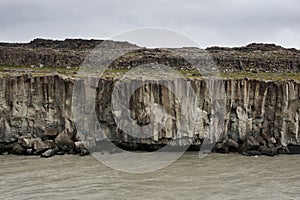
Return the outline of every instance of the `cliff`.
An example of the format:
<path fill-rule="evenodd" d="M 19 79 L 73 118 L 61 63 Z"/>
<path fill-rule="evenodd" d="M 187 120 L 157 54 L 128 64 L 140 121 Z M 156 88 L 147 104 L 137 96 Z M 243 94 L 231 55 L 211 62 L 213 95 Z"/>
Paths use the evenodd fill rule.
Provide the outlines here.
<path fill-rule="evenodd" d="M 66 72 L 42 71 L 32 68 L 22 68 L 17 70 L 13 67 L 5 67 L 0 74 L 0 153 L 8 152 L 18 154 L 41 154 L 46 157 L 59 153 L 80 153 L 84 155 L 88 152 L 83 144 L 93 147 L 103 144 L 108 138 L 117 145 L 125 149 L 138 150 L 155 150 L 167 144 L 175 146 L 184 146 L 189 145 L 193 149 L 200 148 L 208 137 L 211 143 L 215 142 L 214 151 L 221 152 L 230 152 L 235 151 L 248 155 L 260 154 L 273 155 L 280 153 L 293 153 L 292 145 L 299 145 L 300 86 L 298 81 L 299 59 L 299 51 L 294 49 L 285 49 L 274 45 L 253 44 L 240 48 L 223 48 L 215 47 L 207 49 L 222 72 L 241 72 L 242 69 L 250 71 L 248 75 L 231 76 L 227 74 L 217 79 L 207 79 L 198 75 L 186 76 L 186 81 L 182 82 L 178 79 L 165 79 L 165 84 L 181 88 L 177 92 L 171 91 L 166 87 L 153 81 L 140 87 L 130 96 L 128 108 L 112 107 L 112 94 L 122 74 L 112 71 L 99 79 L 96 83 L 97 88 L 93 106 L 95 110 L 98 122 L 89 120 L 93 114 L 81 107 L 80 102 L 90 102 L 87 88 L 83 87 L 81 80 L 76 71 Z M 69 66 L 79 66 L 87 53 L 101 41 L 86 41 L 80 40 L 52 41 L 36 40 L 28 44 L 1 44 L 0 59 L 1 65 L 29 66 L 34 65 L 52 66 L 60 68 L 65 68 Z M 142 127 L 152 123 L 153 105 L 165 111 L 161 116 L 164 125 L 159 129 L 153 131 L 157 134 L 143 138 L 133 137 L 130 133 L 120 130 L 120 126 L 127 126 L 122 122 L 116 121 L 116 116 L 124 109 L 137 124 Z M 145 60 L 155 61 L 159 60 L 163 63 L 172 63 L 176 69 L 193 70 L 193 66 L 177 57 L 166 58 L 167 52 L 162 49 L 136 51 L 143 58 L 138 60 L 131 54 L 110 67 L 114 69 L 143 64 Z M 124 92 L 142 81 L 138 78 L 127 78 Z M 125 47 L 130 48 L 135 46 L 128 43 L 111 42 L 111 48 Z M 197 99 L 196 103 L 191 97 L 189 101 L 179 101 L 180 97 L 191 96 L 191 86 Z M 215 95 L 223 93 L 222 102 L 214 102 L 210 95 L 211 91 Z M 77 120 L 86 121 L 89 127 L 79 127 L 74 124 Z M 80 97 L 74 98 L 74 89 L 76 83 L 80 89 Z M 88 130 L 83 139 L 77 132 L 84 130 Z M 191 116 L 201 116 L 197 122 L 187 117 Z M 114 97 L 121 99 L 126 95 L 121 92 Z M 75 114 L 73 110 L 84 110 L 82 115 Z M 293 72 L 291 76 L 285 77 L 283 72 Z M 98 129 L 100 124 L 102 133 L 92 131 Z M 216 122 L 220 116 L 222 120 Z M 223 129 L 218 129 L 217 124 Z M 157 114 L 159 110 L 154 110 Z"/>

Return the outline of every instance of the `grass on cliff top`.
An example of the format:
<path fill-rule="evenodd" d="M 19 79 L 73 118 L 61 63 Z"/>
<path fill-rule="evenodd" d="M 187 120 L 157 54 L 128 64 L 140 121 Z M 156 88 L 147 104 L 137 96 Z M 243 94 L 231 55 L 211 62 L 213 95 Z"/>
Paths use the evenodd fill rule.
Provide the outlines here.
<path fill-rule="evenodd" d="M 255 73 L 247 71 L 229 72 L 211 72 L 201 73 L 200 75 L 199 71 L 195 70 L 189 71 L 182 70 L 178 70 L 179 74 L 180 72 L 184 77 L 189 78 L 197 78 L 214 77 L 219 77 L 223 79 L 244 79 L 244 78 L 260 80 L 281 81 L 293 80 L 300 81 L 300 73 L 284 72 L 259 72 Z M 129 70 L 123 69 L 108 69 L 110 70 L 106 70 L 104 74 L 108 75 L 109 76 L 120 75 L 124 74 Z"/>
<path fill-rule="evenodd" d="M 79 67 L 62 68 L 56 67 L 47 66 L 39 67 L 20 66 L 0 66 L 0 71 L 11 70 L 29 71 L 51 71 L 49 72 L 56 71 L 65 71 L 74 72 L 78 71 Z"/>
<path fill-rule="evenodd" d="M 226 78 L 237 79 L 242 79 L 247 78 L 252 79 L 263 80 L 280 81 L 284 81 L 291 80 L 300 81 L 300 73 L 284 72 L 260 72 L 256 73 L 243 71 L 238 71 L 240 72 L 234 72 L 220 73 L 222 77 Z"/>
<path fill-rule="evenodd" d="M 231 72 L 214 72 L 216 73 L 209 72 L 200 74 L 197 70 L 188 71 L 182 70 L 178 70 L 184 77 L 189 78 L 199 78 L 199 79 L 211 76 L 218 77 L 225 79 L 243 79 L 245 78 L 261 80 L 282 81 L 293 80 L 300 81 L 300 73 L 282 72 L 261 72 L 255 73 L 247 71 Z M 44 73 L 49 73 L 56 72 L 60 74 L 67 75 L 76 76 L 76 75 L 80 69 L 79 67 L 62 68 L 58 68 L 46 66 L 42 67 L 43 68 L 37 67 L 33 68 L 25 66 L 0 66 L 0 72 L 5 73 L 5 72 L 10 74 L 15 72 L 16 73 L 26 73 L 30 72 L 38 75 L 42 75 Z M 112 78 L 121 76 L 130 70 L 126 69 L 106 69 L 102 75 L 106 77 L 110 77 Z"/>
<path fill-rule="evenodd" d="M 59 74 L 72 76 L 76 75 L 79 68 L 80 67 L 61 68 L 46 66 L 41 67 L 37 67 L 21 66 L 0 66 L 0 73 L 2 73 L 2 75 L 21 74 L 26 73 L 31 73 L 36 76 L 41 76 L 46 74 L 55 72 Z"/>

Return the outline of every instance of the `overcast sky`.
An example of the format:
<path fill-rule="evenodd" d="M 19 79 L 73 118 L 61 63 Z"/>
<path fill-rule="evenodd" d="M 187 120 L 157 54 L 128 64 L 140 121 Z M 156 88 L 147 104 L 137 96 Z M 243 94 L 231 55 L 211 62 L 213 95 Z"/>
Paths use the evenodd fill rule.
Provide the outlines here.
<path fill-rule="evenodd" d="M 275 43 L 287 47 L 295 47 L 300 49 L 300 0 L 150 0 L 46 0 L 0 0 L 0 41 L 11 41 L 26 42 L 38 37 L 41 38 L 62 39 L 69 38 L 109 38 L 122 32 L 142 27 L 158 27 L 165 28 L 177 31 L 196 41 L 201 47 L 214 46 L 238 46 L 245 45 L 251 42 L 258 42 Z"/>

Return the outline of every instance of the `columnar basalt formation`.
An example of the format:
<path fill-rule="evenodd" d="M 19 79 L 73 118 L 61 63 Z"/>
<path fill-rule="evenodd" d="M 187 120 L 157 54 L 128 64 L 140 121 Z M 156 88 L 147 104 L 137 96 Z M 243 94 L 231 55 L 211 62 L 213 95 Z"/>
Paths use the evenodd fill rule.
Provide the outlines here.
<path fill-rule="evenodd" d="M 181 94 L 172 92 L 168 87 L 152 82 L 143 85 L 136 90 L 129 99 L 129 106 L 126 111 L 131 119 L 139 126 L 144 126 L 156 122 L 157 130 L 153 130 L 156 134 L 146 138 L 135 137 L 120 128 L 120 124 L 117 119 L 118 114 L 125 108 L 112 107 L 112 95 L 120 79 L 120 74 L 114 75 L 105 75 L 96 80 L 98 85 L 94 99 L 94 106 L 98 122 L 89 120 L 89 110 L 82 111 L 82 116 L 74 116 L 73 109 L 80 109 L 80 105 L 74 104 L 79 99 L 74 98 L 73 91 L 75 83 L 81 84 L 79 76 L 54 72 L 24 71 L 15 71 L 9 68 L 1 72 L 0 83 L 0 153 L 7 152 L 17 154 L 35 154 L 47 157 L 57 154 L 66 153 L 79 153 L 83 155 L 88 153 L 80 135 L 75 123 L 76 119 L 87 121 L 89 129 L 96 129 L 100 125 L 102 133 L 85 132 L 90 146 L 101 145 L 107 138 L 117 145 L 126 149 L 139 150 L 154 150 L 166 144 L 181 146 L 189 145 L 193 148 L 200 148 L 205 138 L 210 138 L 212 143 L 216 142 L 213 150 L 219 152 L 238 152 L 248 155 L 256 155 L 260 154 L 273 155 L 280 153 L 293 153 L 297 149 L 295 145 L 299 145 L 300 85 L 297 80 L 284 80 L 223 77 L 216 79 L 209 79 L 198 75 L 186 77 L 185 82 L 181 82 L 176 79 L 165 80 L 166 84 L 176 86 Z M 245 60 L 235 54 L 228 57 L 224 56 L 236 51 L 245 52 L 256 55 L 248 59 L 253 65 L 250 70 L 256 73 L 262 71 L 265 63 L 265 69 L 284 72 L 288 70 L 296 73 L 299 69 L 299 54 L 298 50 L 283 48 L 271 45 L 250 45 L 243 48 L 228 49 L 216 48 L 210 48 L 211 56 L 219 62 L 221 71 L 239 71 L 233 60 L 239 60 L 239 67 L 244 66 Z M 26 65 L 39 64 L 60 67 L 68 67 L 56 61 L 61 59 L 55 53 L 65 49 L 70 56 L 70 50 L 75 52 L 79 49 L 86 52 L 100 41 L 77 41 L 65 46 L 58 42 L 38 40 L 28 44 L 1 44 L 0 63 L 4 65 Z M 42 52 L 41 48 L 52 48 L 51 52 L 38 57 L 34 51 L 36 61 L 32 62 L 28 59 L 27 48 Z M 179 96 L 191 96 L 191 87 L 198 101 L 190 100 L 197 103 L 187 107 L 187 102 L 181 102 Z M 219 90 L 224 92 L 221 104 L 217 108 L 208 93 L 218 94 Z M 147 50 L 148 54 L 139 53 L 143 55 L 148 55 L 148 59 L 158 59 L 157 55 L 164 53 L 164 50 Z M 219 116 L 218 112 L 224 112 L 224 117 L 220 122 L 222 129 L 216 128 L 212 120 Z M 133 78 L 128 78 L 124 87 L 128 89 L 142 80 Z M 144 63 L 131 58 L 119 63 L 124 67 L 127 61 L 132 66 Z M 90 96 L 85 96 L 87 88 L 82 87 L 82 96 L 80 101 L 89 101 Z M 261 59 L 255 60 L 255 56 L 267 56 L 278 56 L 275 60 Z M 82 55 L 78 56 L 78 61 L 65 61 L 73 65 L 80 65 Z M 174 57 L 170 60 L 163 58 L 162 63 L 169 62 L 173 63 L 178 58 Z M 22 47 L 26 49 L 23 57 L 18 60 L 13 57 L 23 53 Z M 2 53 L 6 48 L 10 49 L 17 48 L 16 55 L 9 51 Z M 180 60 L 181 65 L 192 69 L 191 65 Z M 121 92 L 116 94 L 115 98 L 121 98 L 125 95 Z M 160 118 L 154 122 L 153 114 L 158 116 L 161 111 Z M 54 57 L 48 60 L 44 60 L 46 54 Z M 197 120 L 188 119 L 189 115 L 196 116 Z M 286 56 L 278 57 L 283 52 L 288 52 Z M 255 51 L 268 51 L 260 54 Z M 276 70 L 271 69 L 278 63 Z M 131 44 L 124 43 L 128 48 Z M 210 133 L 211 127 L 215 130 Z"/>
<path fill-rule="evenodd" d="M 214 81 L 226 90 L 226 109 L 224 127 L 219 138 L 217 148 L 221 151 L 233 150 L 237 151 L 256 150 L 263 147 L 269 148 L 285 146 L 289 144 L 299 145 L 299 119 L 300 105 L 299 98 L 300 86 L 298 82 L 292 81 L 284 82 L 242 79 L 242 80 L 227 79 Z M 66 150 L 71 151 L 80 138 L 76 136 L 76 129 L 74 125 L 72 113 L 72 95 L 75 79 L 59 75 L 32 76 L 24 74 L 16 76 L 6 76 L 1 78 L 1 95 L 0 99 L 1 111 L 1 143 L 9 144 L 21 139 L 21 144 L 27 138 L 29 144 L 25 145 L 24 151 L 28 149 L 32 150 L 37 138 L 41 138 L 40 143 L 54 141 L 59 145 L 59 137 L 70 142 L 64 146 L 64 142 L 59 146 Z M 203 94 L 208 93 L 205 80 L 192 79 L 188 80 L 193 86 L 198 99 L 198 106 L 201 117 L 196 127 L 189 127 L 189 132 L 181 134 L 178 126 L 181 109 L 173 94 L 161 86 L 153 84 L 144 87 L 153 88 L 148 91 L 142 88 L 133 95 L 130 110 L 131 116 L 138 124 L 143 125 L 150 123 L 151 119 L 146 108 L 154 102 L 163 106 L 166 111 L 165 117 L 167 121 L 157 135 L 147 139 L 135 138 L 119 130 L 114 119 L 110 95 L 117 80 L 107 79 L 101 79 L 99 83 L 102 88 L 97 95 L 96 113 L 103 130 L 110 139 L 120 145 L 142 145 L 157 146 L 176 141 L 180 145 L 189 145 L 200 146 L 204 138 L 208 136 L 209 121 L 211 113 L 211 102 Z M 182 85 L 182 93 L 188 91 L 187 85 Z M 90 122 L 88 126 L 96 126 L 96 122 Z M 99 137 L 91 137 L 96 144 Z M 54 146 L 46 145 L 45 149 L 49 149 Z M 152 99 L 146 97 L 152 92 Z"/>

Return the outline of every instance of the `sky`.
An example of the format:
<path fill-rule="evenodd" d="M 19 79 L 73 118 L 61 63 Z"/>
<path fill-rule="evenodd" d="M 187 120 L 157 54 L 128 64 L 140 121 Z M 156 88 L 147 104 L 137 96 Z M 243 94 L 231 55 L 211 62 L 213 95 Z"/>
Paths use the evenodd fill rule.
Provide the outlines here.
<path fill-rule="evenodd" d="M 0 0 L 0 41 L 11 42 L 28 42 L 35 38 L 62 39 L 68 38 L 101 39 L 109 39 L 123 32 L 144 27 L 154 27 L 177 31 L 196 42 L 200 47 L 217 46 L 243 46 L 253 42 L 262 43 L 274 43 L 286 47 L 292 47 L 300 49 L 300 0 L 150 0 L 46 0 Z"/>

